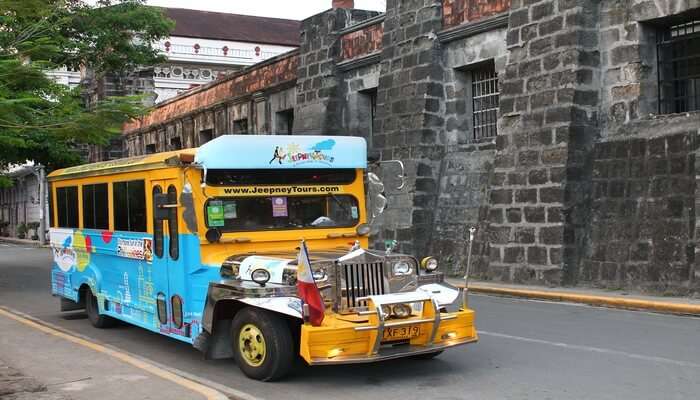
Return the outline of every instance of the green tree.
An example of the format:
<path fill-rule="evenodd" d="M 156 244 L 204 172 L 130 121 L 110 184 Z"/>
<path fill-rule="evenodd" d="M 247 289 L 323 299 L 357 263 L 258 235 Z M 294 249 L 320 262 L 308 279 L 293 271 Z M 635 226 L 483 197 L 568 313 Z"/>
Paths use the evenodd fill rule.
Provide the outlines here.
<path fill-rule="evenodd" d="M 146 6 L 144 0 L 101 0 L 93 7 L 81 0 L 0 0 L 0 171 L 10 164 L 33 160 L 54 169 L 81 162 L 75 146 L 79 144 L 106 144 L 113 135 L 117 134 L 126 120 L 142 115 L 146 110 L 140 97 L 111 97 L 88 105 L 79 88 L 72 90 L 53 81 L 43 72 L 65 66 L 72 68 L 90 68 L 98 79 L 107 74 L 124 74 L 138 67 L 158 64 L 164 60 L 152 45 L 158 40 L 168 36 L 174 24 L 164 16 L 161 9 Z"/>

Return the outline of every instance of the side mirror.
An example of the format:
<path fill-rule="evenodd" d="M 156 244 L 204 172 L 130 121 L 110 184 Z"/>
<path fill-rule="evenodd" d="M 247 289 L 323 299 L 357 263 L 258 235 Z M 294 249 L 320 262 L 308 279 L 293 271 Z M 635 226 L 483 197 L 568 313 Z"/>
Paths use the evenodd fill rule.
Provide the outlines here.
<path fill-rule="evenodd" d="M 154 203 L 154 216 L 156 220 L 167 220 L 170 216 L 170 209 L 178 207 L 177 203 L 173 204 L 169 203 L 168 194 L 166 193 L 160 193 L 154 195 L 153 199 Z"/>

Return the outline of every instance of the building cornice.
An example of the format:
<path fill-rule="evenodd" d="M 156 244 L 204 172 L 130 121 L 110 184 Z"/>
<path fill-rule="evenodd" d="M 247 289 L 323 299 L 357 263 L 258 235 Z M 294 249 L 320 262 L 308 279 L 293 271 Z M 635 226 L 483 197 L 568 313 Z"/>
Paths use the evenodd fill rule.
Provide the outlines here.
<path fill-rule="evenodd" d="M 437 33 L 438 38 L 441 43 L 445 43 L 473 36 L 482 33 L 508 27 L 509 14 L 506 12 L 489 18 L 469 23 L 463 24 L 441 31 Z"/>
<path fill-rule="evenodd" d="M 343 35 L 361 30 L 367 27 L 379 24 L 384 22 L 385 18 L 385 14 L 381 14 L 374 17 L 365 20 L 361 22 L 337 31 L 335 33 L 339 35 Z"/>
<path fill-rule="evenodd" d="M 376 51 L 376 52 L 366 55 L 338 63 L 337 65 L 338 71 L 345 72 L 367 66 L 377 64 L 380 62 L 380 57 L 381 51 Z"/>

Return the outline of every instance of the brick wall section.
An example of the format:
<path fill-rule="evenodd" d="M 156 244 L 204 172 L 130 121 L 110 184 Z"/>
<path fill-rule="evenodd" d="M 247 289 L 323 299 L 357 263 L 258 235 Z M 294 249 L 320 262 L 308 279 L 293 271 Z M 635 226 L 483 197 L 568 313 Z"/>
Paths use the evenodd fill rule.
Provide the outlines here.
<path fill-rule="evenodd" d="M 206 108 L 231 98 L 239 97 L 295 80 L 299 63 L 299 57 L 297 51 L 293 51 L 245 69 L 238 73 L 233 74 L 224 79 L 216 81 L 193 90 L 187 94 L 159 104 L 154 111 L 139 120 L 133 121 L 125 125 L 123 132 L 127 134 L 145 127 L 157 125 L 200 109 Z"/>
<path fill-rule="evenodd" d="M 450 28 L 464 23 L 476 21 L 490 16 L 508 11 L 511 6 L 511 0 L 443 0 L 443 24 L 444 28 Z"/>
<path fill-rule="evenodd" d="M 598 94 L 595 88 L 598 81 L 596 49 L 598 37 L 596 19 L 584 17 L 597 11 L 597 1 L 546 0 L 542 1 L 522 0 L 513 3 L 510 13 L 507 40 L 509 52 L 505 73 L 501 81 L 500 121 L 494 172 L 490 194 L 490 226 L 491 262 L 489 273 L 492 278 L 518 282 L 547 283 L 573 282 L 577 261 L 585 241 L 587 188 L 590 182 L 586 175 L 585 161 L 597 132 L 595 119 Z"/>
<path fill-rule="evenodd" d="M 378 239 L 395 239 L 399 241 L 401 251 L 423 256 L 428 253 L 430 235 L 435 218 L 440 167 L 445 151 L 445 144 L 442 135 L 444 123 L 444 72 L 436 34 L 442 27 L 441 0 L 415 0 L 407 1 L 391 0 L 387 2 L 381 58 L 381 67 L 377 100 L 377 131 L 374 140 L 375 149 L 381 150 L 383 160 L 398 159 L 405 163 L 408 180 L 405 188 L 401 192 L 389 191 L 392 201 L 388 210 L 383 216 L 384 230 Z"/>
<path fill-rule="evenodd" d="M 342 119 L 344 103 L 343 98 L 342 76 L 337 68 L 337 64 L 341 59 L 341 43 L 340 36 L 337 32 L 350 26 L 377 15 L 377 12 L 358 10 L 334 9 L 302 21 L 301 34 L 300 55 L 302 63 L 298 73 L 294 131 L 307 134 L 323 134 L 332 135 L 346 133 L 343 127 Z"/>
<path fill-rule="evenodd" d="M 679 288 L 692 279 L 694 258 L 693 239 L 695 224 L 695 167 L 696 131 L 655 138 L 635 138 L 597 143 L 594 150 L 591 255 L 583 264 L 580 277 L 581 281 L 612 287 L 634 287 L 659 291 L 669 290 L 674 293 L 680 293 Z"/>
<path fill-rule="evenodd" d="M 347 33 L 341 37 L 341 59 L 346 60 L 352 59 L 372 53 L 381 49 L 383 30 L 383 24 L 379 23 L 354 32 Z"/>

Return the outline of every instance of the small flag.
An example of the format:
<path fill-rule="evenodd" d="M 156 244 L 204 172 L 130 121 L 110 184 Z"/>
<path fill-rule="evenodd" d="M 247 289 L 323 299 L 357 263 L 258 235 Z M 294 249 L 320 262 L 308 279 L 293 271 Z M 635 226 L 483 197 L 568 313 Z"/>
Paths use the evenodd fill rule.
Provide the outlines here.
<path fill-rule="evenodd" d="M 302 301 L 308 305 L 309 314 L 308 319 L 313 326 L 320 326 L 324 318 L 324 311 L 325 309 L 323 300 L 314 279 L 310 264 L 306 242 L 302 240 L 298 255 L 297 274 L 297 288 L 298 294 Z"/>

